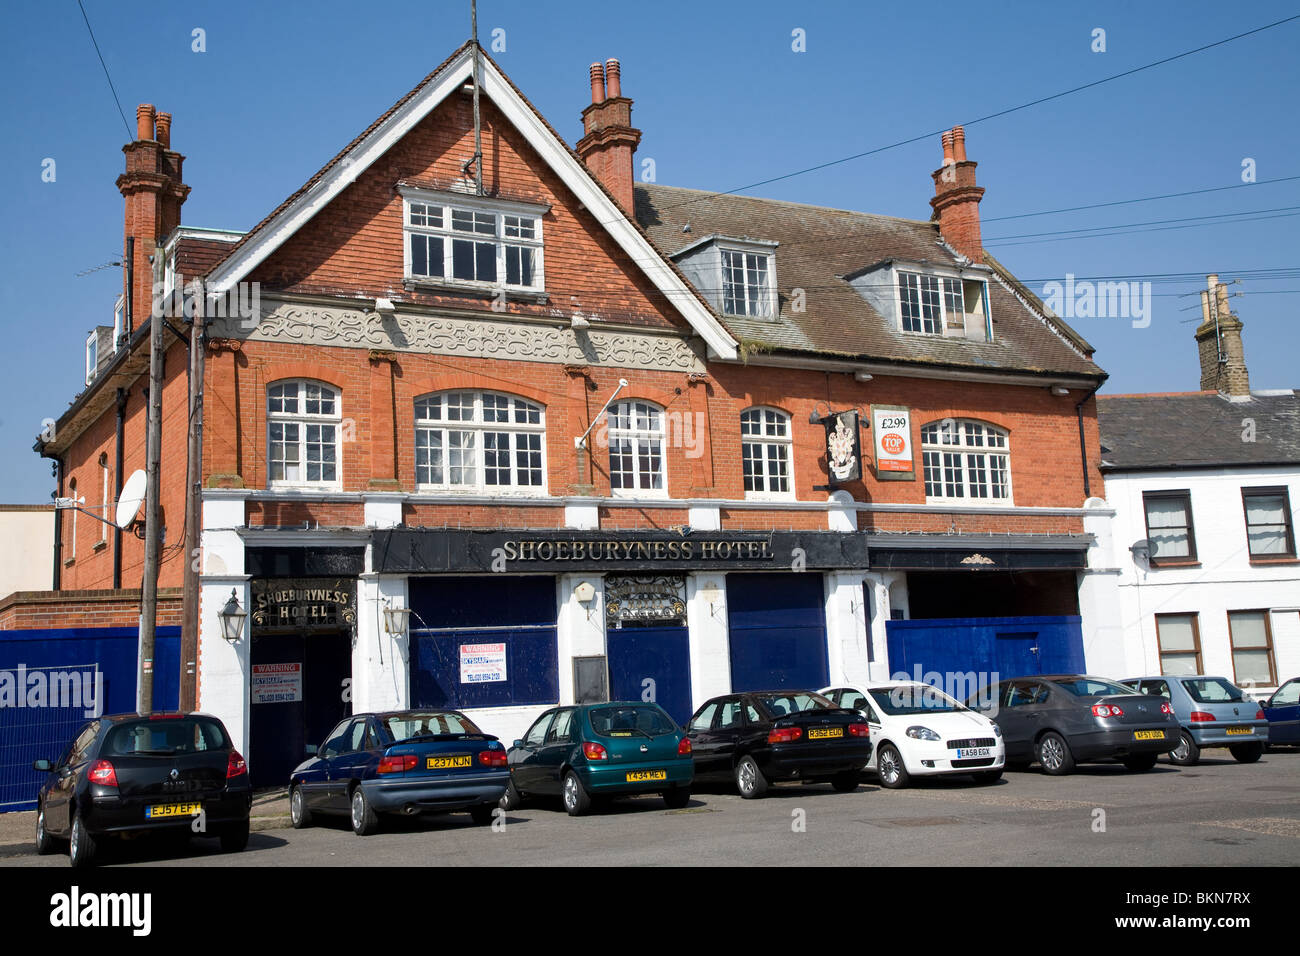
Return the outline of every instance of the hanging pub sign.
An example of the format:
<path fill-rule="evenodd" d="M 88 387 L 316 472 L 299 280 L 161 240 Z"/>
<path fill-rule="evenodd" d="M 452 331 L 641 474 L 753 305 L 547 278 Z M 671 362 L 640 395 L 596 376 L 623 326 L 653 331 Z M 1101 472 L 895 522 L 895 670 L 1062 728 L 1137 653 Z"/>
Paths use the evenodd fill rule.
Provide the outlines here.
<path fill-rule="evenodd" d="M 856 481 L 862 478 L 859 427 L 859 415 L 855 409 L 829 415 L 821 420 L 826 430 L 826 454 L 831 485 Z"/>
<path fill-rule="evenodd" d="M 910 407 L 874 404 L 871 408 L 871 421 L 874 440 L 876 479 L 881 480 L 914 480 L 915 476 L 913 447 L 911 434 Z"/>

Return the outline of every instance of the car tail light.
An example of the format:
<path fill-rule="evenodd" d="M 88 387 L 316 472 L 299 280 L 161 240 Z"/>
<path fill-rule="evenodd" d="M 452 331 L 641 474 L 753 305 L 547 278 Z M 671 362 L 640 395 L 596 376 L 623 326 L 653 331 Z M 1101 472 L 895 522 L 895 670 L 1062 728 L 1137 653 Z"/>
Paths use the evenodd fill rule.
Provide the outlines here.
<path fill-rule="evenodd" d="M 869 738 L 869 726 L 864 723 L 854 723 L 849 725 L 848 730 L 850 736 L 865 738 Z"/>
<path fill-rule="evenodd" d="M 234 778 L 247 774 L 247 765 L 245 760 L 239 752 L 232 749 L 228 757 L 227 774 L 227 780 Z"/>
<path fill-rule="evenodd" d="M 1119 706 L 1112 704 L 1099 703 L 1092 706 L 1092 711 L 1095 716 L 1106 718 L 1123 716 L 1124 712 Z"/>
<path fill-rule="evenodd" d="M 101 759 L 95 762 L 87 775 L 92 784 L 116 788 L 118 784 L 114 766 L 110 761 Z"/>
<path fill-rule="evenodd" d="M 489 767 L 503 767 L 507 766 L 507 755 L 505 751 L 494 749 L 486 749 L 479 752 L 478 756 L 478 760 L 481 765 Z"/>
<path fill-rule="evenodd" d="M 151 713 L 148 718 L 151 720 L 174 719 L 178 719 L 184 716 L 182 713 Z"/>
<path fill-rule="evenodd" d="M 677 751 L 679 756 L 692 755 L 692 743 L 688 737 L 684 737 L 680 740 Z"/>
<path fill-rule="evenodd" d="M 1267 718 L 1263 709 L 1258 709 L 1254 719 L 1257 720 L 1263 720 Z"/>
<path fill-rule="evenodd" d="M 396 755 L 386 755 L 382 757 L 376 771 L 379 774 L 400 773 L 415 769 L 418 761 L 415 754 L 398 754 Z"/>
<path fill-rule="evenodd" d="M 583 753 L 588 760 L 603 760 L 607 759 L 607 750 L 603 745 L 593 742 L 583 742 Z"/>
<path fill-rule="evenodd" d="M 1213 715 L 1207 712 L 1197 711 L 1192 711 L 1190 715 L 1190 722 L 1213 722 L 1215 719 Z"/>
<path fill-rule="evenodd" d="M 1173 715 L 1174 713 L 1172 706 L 1167 702 L 1163 702 L 1161 705 L 1161 713 L 1168 715 Z"/>
<path fill-rule="evenodd" d="M 768 740 L 769 744 L 792 742 L 802 737 L 803 733 L 802 728 L 796 727 L 787 727 L 783 728 L 775 728 L 769 733 Z"/>

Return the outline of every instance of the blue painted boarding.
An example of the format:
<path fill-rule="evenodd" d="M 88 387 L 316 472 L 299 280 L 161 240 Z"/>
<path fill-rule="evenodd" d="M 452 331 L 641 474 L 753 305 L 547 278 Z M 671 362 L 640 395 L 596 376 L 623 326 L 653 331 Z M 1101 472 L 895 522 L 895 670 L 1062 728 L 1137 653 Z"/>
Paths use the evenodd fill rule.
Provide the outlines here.
<path fill-rule="evenodd" d="M 827 637 L 825 624 L 823 575 L 814 573 L 750 574 L 728 574 L 726 578 L 732 692 L 786 688 L 819 689 L 828 683 Z"/>
<path fill-rule="evenodd" d="M 915 679 L 917 672 L 945 674 L 957 673 L 998 674 L 1000 679 L 1039 674 L 1086 672 L 1080 616 L 1036 616 L 1027 617 L 928 619 L 886 622 L 889 670 L 892 676 L 902 672 Z"/>
<path fill-rule="evenodd" d="M 30 769 L 33 760 L 58 758 L 90 716 L 135 711 L 138 629 L 131 627 L 0 631 L 0 812 L 32 809 L 44 775 Z M 156 709 L 173 709 L 178 706 L 180 627 L 157 628 L 154 664 L 154 700 Z M 100 673 L 99 692 L 94 691 L 96 669 Z"/>
<path fill-rule="evenodd" d="M 627 626 L 607 629 L 607 649 L 611 700 L 653 700 L 680 724 L 684 724 L 693 713 L 689 651 L 689 630 L 683 626 Z"/>
<path fill-rule="evenodd" d="M 411 699 L 413 707 L 445 707 L 455 709 L 553 703 L 558 702 L 557 602 L 555 577 L 448 577 L 414 578 L 410 580 L 411 632 L 414 642 L 411 666 Z M 461 647 L 465 644 L 505 644 L 506 681 L 461 682 Z M 488 733 L 496 732 L 490 726 L 482 727 Z"/>

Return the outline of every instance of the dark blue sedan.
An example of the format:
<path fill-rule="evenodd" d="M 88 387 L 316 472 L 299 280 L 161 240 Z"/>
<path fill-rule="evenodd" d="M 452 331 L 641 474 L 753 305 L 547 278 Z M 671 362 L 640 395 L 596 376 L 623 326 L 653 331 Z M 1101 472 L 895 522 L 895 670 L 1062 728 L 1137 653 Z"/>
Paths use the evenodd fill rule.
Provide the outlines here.
<path fill-rule="evenodd" d="M 1264 712 L 1269 724 L 1269 745 L 1300 745 L 1300 678 L 1293 678 L 1282 685 L 1263 705 Z"/>
<path fill-rule="evenodd" d="M 484 733 L 462 713 L 443 710 L 424 710 L 355 715 L 339 723 L 310 759 L 295 768 L 290 777 L 290 813 L 294 828 L 309 826 L 315 813 L 347 815 L 357 835 L 367 835 L 378 830 L 382 814 L 412 815 L 429 812 L 468 811 L 476 824 L 491 823 L 493 812 L 510 781 L 506 750 L 496 737 Z"/>

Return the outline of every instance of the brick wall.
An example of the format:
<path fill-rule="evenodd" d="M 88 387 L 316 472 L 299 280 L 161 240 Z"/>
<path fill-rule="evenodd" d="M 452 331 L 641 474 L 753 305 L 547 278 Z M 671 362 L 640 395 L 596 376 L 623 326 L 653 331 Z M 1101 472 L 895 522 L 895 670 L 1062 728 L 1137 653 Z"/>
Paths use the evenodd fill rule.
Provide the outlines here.
<path fill-rule="evenodd" d="M 77 589 L 58 591 L 16 592 L 0 600 L 0 630 L 18 630 L 87 627 L 136 627 L 139 623 L 141 592 L 137 590 L 99 590 Z M 157 626 L 179 626 L 181 622 L 181 598 L 179 588 L 159 588 Z"/>

